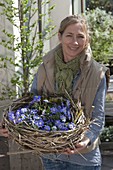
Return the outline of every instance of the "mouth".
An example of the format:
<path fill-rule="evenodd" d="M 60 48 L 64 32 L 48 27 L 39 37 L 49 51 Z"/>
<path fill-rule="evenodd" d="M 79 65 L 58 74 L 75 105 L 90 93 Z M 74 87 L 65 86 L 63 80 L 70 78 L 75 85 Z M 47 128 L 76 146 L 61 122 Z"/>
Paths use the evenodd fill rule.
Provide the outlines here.
<path fill-rule="evenodd" d="M 69 48 L 73 51 L 76 51 L 79 47 L 78 46 L 76 47 L 71 47 Z"/>

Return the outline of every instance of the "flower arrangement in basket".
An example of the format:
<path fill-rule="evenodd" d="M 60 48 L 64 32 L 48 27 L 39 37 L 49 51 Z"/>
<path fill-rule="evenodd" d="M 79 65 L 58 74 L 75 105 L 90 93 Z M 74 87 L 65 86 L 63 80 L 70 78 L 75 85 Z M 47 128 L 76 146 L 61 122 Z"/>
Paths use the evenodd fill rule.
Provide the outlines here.
<path fill-rule="evenodd" d="M 33 96 L 29 95 L 15 101 L 13 103 L 5 112 L 4 116 L 4 120 L 7 127 L 10 133 L 14 140 L 18 142 L 20 145 L 33 150 L 37 152 L 38 154 L 49 153 L 57 153 L 62 152 L 68 147 L 74 149 L 74 145 L 81 140 L 84 132 L 88 127 L 90 123 L 90 122 L 85 116 L 82 107 L 81 107 L 77 104 L 75 104 L 71 98 L 67 99 L 68 98 L 58 97 L 53 97 Z"/>

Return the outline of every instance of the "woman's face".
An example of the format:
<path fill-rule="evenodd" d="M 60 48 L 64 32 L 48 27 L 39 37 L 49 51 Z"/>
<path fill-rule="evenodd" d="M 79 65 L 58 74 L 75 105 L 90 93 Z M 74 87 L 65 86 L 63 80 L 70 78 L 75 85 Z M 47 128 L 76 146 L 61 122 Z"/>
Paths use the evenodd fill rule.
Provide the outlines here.
<path fill-rule="evenodd" d="M 58 34 L 60 42 L 61 42 L 63 50 L 64 57 L 64 61 L 66 62 L 70 61 L 80 54 L 82 52 L 86 45 L 87 41 L 87 36 L 85 30 L 84 31 L 83 27 L 81 23 L 74 23 L 76 24 L 72 24 L 68 26 L 65 30 L 62 35 L 60 33 Z"/>

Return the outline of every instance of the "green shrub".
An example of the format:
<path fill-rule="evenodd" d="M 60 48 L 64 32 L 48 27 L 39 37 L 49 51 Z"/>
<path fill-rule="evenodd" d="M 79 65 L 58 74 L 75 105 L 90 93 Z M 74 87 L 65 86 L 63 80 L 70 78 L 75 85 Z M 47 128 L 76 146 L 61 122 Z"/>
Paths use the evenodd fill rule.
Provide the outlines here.
<path fill-rule="evenodd" d="M 93 56 L 98 62 L 107 63 L 108 63 L 110 57 L 113 57 L 113 15 L 112 17 L 111 13 L 108 13 L 104 10 L 102 10 L 98 8 L 95 8 L 97 9 L 87 11 L 85 14 L 88 21 L 89 27 L 90 27 L 91 37 L 91 47 L 93 52 Z"/>
<path fill-rule="evenodd" d="M 102 133 L 101 132 L 100 138 L 101 142 L 113 142 L 113 126 L 108 126 L 110 127 L 105 127 Z"/>

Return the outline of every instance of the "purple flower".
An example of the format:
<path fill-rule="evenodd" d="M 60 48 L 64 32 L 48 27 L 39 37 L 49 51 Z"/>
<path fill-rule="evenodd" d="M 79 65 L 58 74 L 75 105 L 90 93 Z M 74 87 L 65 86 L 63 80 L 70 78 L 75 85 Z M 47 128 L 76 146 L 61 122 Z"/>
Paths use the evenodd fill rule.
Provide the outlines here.
<path fill-rule="evenodd" d="M 34 115 L 33 118 L 35 120 L 40 120 L 40 116 L 36 115 Z"/>
<path fill-rule="evenodd" d="M 37 114 L 38 112 L 38 110 L 36 109 L 31 109 L 30 112 L 30 114 Z"/>
<path fill-rule="evenodd" d="M 56 120 L 55 123 L 56 127 L 57 126 L 62 122 L 60 120 Z"/>
<path fill-rule="evenodd" d="M 52 131 L 57 131 L 57 127 L 55 125 L 53 126 L 52 127 Z"/>
<path fill-rule="evenodd" d="M 21 113 L 25 113 L 29 110 L 26 108 L 22 108 L 20 109 Z"/>
<path fill-rule="evenodd" d="M 25 114 L 21 114 L 21 118 L 23 121 L 26 117 L 26 115 Z"/>
<path fill-rule="evenodd" d="M 73 122 L 72 122 L 68 124 L 68 128 L 72 130 L 74 130 L 76 126 Z"/>
<path fill-rule="evenodd" d="M 33 101 L 34 102 L 40 102 L 41 100 L 41 96 L 34 96 Z"/>
<path fill-rule="evenodd" d="M 17 110 L 15 114 L 16 118 L 19 118 L 21 114 L 21 110 Z"/>
<path fill-rule="evenodd" d="M 39 128 L 42 128 L 44 125 L 44 121 L 41 119 L 38 120 L 33 123 Z"/>
<path fill-rule="evenodd" d="M 64 126 L 63 126 L 62 130 L 65 131 L 69 130 L 68 127 Z"/>
<path fill-rule="evenodd" d="M 15 118 L 16 124 L 17 124 L 22 122 L 26 117 L 24 113 L 24 107 L 22 112 L 21 113 L 21 109 L 16 111 L 15 116 L 16 114 L 16 120 Z"/>
<path fill-rule="evenodd" d="M 43 129 L 47 131 L 50 131 L 51 130 L 50 126 L 46 125 L 45 125 Z"/>
<path fill-rule="evenodd" d="M 62 107 L 59 105 L 58 104 L 57 108 L 59 112 L 61 111 Z"/>
<path fill-rule="evenodd" d="M 67 107 L 62 107 L 64 108 L 61 108 L 60 112 L 64 113 L 66 116 L 67 112 Z"/>
<path fill-rule="evenodd" d="M 50 108 L 50 111 L 53 113 L 55 113 L 59 110 L 55 107 L 51 107 L 53 108 Z"/>
<path fill-rule="evenodd" d="M 59 130 L 68 130 L 68 129 L 65 125 L 65 123 L 59 123 L 57 126 Z"/>
<path fill-rule="evenodd" d="M 24 121 L 23 120 L 22 118 L 18 118 L 17 120 L 16 118 L 16 124 L 18 124 Z"/>
<path fill-rule="evenodd" d="M 60 115 L 60 118 L 62 122 L 66 122 L 66 117 L 64 115 Z"/>
<path fill-rule="evenodd" d="M 15 116 L 13 111 L 9 112 L 8 111 L 8 116 L 9 120 L 13 122 L 15 125 L 16 123 Z"/>

